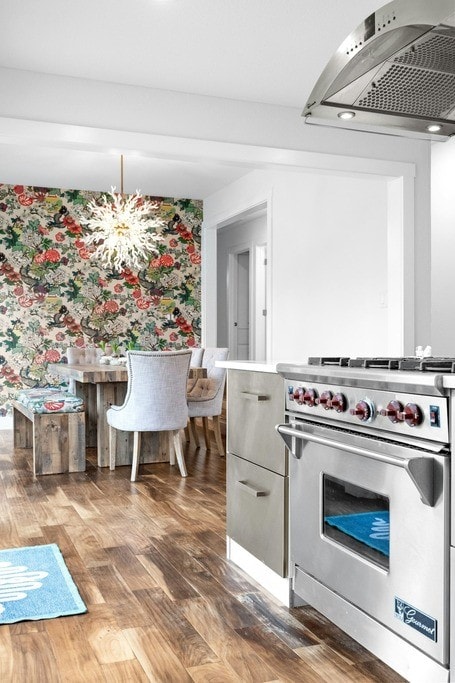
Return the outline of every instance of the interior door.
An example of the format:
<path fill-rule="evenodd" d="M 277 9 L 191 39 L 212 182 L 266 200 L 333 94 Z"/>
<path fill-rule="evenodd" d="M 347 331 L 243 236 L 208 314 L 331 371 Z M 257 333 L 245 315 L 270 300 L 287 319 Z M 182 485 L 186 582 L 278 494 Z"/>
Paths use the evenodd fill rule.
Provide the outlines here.
<path fill-rule="evenodd" d="M 250 360 L 250 252 L 247 250 L 235 255 L 236 267 L 236 281 L 234 284 L 235 291 L 234 306 L 234 342 L 235 346 L 234 351 L 234 358 L 238 360 Z"/>

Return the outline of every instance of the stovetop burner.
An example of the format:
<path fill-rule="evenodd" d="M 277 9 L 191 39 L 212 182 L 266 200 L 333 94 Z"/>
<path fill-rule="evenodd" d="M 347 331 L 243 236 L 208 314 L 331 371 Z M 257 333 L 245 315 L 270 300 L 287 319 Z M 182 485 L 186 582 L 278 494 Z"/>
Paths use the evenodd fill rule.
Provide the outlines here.
<path fill-rule="evenodd" d="M 359 357 L 355 358 L 343 357 L 333 357 L 311 357 L 307 360 L 309 365 L 315 365 L 319 366 L 328 365 L 343 367 L 362 368 L 369 368 L 391 370 L 399 370 L 406 371 L 455 373 L 455 358 L 443 357 L 428 357 L 424 358 L 414 357 Z"/>
<path fill-rule="evenodd" d="M 428 358 L 407 358 L 400 361 L 399 370 L 424 371 L 451 373 L 455 373 L 455 358 L 444 358 L 430 357 Z"/>
<path fill-rule="evenodd" d="M 308 362 L 309 365 L 315 365 L 319 366 L 326 365 L 332 365 L 336 366 L 347 367 L 350 360 L 350 357 L 309 357 Z"/>

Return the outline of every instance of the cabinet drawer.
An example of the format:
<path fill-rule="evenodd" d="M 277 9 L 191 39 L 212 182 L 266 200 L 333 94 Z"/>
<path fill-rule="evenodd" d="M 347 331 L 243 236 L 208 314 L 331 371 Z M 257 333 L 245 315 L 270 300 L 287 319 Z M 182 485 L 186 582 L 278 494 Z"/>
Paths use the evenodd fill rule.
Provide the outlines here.
<path fill-rule="evenodd" d="M 227 535 L 282 577 L 287 576 L 287 520 L 288 478 L 275 473 L 228 453 L 227 472 Z"/>
<path fill-rule="evenodd" d="M 227 448 L 229 452 L 256 463 L 266 468 L 284 475 L 287 471 L 286 466 L 287 461 L 283 442 L 275 430 L 275 425 L 284 421 L 284 384 L 281 376 L 271 373 L 266 373 L 230 370 L 228 374 L 228 429 Z"/>

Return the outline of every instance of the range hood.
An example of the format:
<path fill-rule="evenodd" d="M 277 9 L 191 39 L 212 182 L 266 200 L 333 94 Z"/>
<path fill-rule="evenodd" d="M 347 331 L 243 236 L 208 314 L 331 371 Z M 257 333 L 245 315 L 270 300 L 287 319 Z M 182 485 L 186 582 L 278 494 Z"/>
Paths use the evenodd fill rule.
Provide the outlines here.
<path fill-rule="evenodd" d="M 433 139 L 446 139 L 455 133 L 455 0 L 394 0 L 366 18 L 357 29 L 350 34 L 330 60 L 317 82 L 302 112 L 306 122 L 346 128 Z"/>

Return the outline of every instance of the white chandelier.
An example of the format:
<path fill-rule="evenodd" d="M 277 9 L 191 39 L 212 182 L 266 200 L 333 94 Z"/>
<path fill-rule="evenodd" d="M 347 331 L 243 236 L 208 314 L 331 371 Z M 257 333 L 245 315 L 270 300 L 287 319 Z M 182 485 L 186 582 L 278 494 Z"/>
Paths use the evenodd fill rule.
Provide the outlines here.
<path fill-rule="evenodd" d="M 125 267 L 140 269 L 152 254 L 157 252 L 156 242 L 164 238 L 151 230 L 162 225 L 162 221 L 156 216 L 157 204 L 143 198 L 139 190 L 132 195 L 125 195 L 123 189 L 123 155 L 121 155 L 121 189 L 119 194 L 115 192 L 115 187 L 100 200 L 91 199 L 87 207 L 91 212 L 91 217 L 83 220 L 91 232 L 85 239 L 86 246 L 96 245 L 95 249 L 90 257 L 99 260 L 104 267 L 119 270 Z"/>

